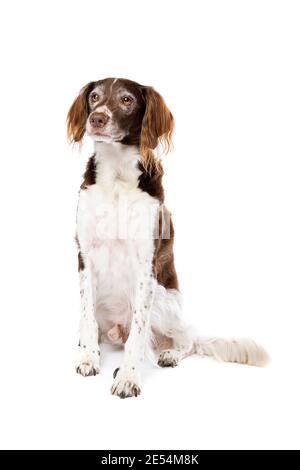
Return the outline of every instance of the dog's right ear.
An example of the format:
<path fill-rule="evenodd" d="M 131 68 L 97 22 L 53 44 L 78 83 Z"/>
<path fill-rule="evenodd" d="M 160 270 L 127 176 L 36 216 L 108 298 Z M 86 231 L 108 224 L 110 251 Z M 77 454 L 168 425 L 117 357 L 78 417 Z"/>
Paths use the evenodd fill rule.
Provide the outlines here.
<path fill-rule="evenodd" d="M 85 131 L 86 122 L 88 117 L 88 96 L 93 87 L 95 82 L 89 82 L 86 86 L 82 88 L 78 96 L 74 101 L 68 113 L 67 118 L 67 132 L 68 138 L 71 142 L 80 143 L 84 135 Z"/>

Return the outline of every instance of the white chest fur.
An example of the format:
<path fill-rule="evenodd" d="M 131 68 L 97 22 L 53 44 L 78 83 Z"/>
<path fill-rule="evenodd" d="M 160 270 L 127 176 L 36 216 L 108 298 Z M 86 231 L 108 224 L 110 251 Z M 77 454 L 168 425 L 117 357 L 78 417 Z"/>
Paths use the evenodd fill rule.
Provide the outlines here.
<path fill-rule="evenodd" d="M 117 144 L 113 145 L 99 144 L 99 148 L 96 152 L 97 173 L 96 183 L 81 191 L 79 199 L 77 222 L 77 232 L 81 250 L 91 261 L 95 282 L 95 297 L 97 318 L 102 332 L 107 332 L 113 325 L 118 324 L 128 327 L 131 320 L 131 312 L 135 293 L 136 283 L 146 263 L 152 262 L 154 247 L 154 238 L 159 204 L 158 200 L 138 188 L 138 180 L 140 172 L 137 166 L 139 159 L 139 154 L 131 148 Z"/>

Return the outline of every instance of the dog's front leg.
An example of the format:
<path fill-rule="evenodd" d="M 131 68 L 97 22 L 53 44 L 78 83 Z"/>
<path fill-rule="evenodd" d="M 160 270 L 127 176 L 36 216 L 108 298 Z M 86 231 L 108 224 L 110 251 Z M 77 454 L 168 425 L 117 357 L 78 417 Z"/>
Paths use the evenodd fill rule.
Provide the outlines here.
<path fill-rule="evenodd" d="M 80 282 L 81 308 L 80 330 L 79 349 L 79 356 L 76 371 L 83 376 L 89 376 L 99 374 L 99 359 L 100 353 L 98 341 L 98 325 L 95 318 L 95 283 L 92 270 L 91 263 L 88 257 L 81 257 L 81 268 L 79 272 Z"/>
<path fill-rule="evenodd" d="M 152 272 L 152 260 L 146 258 L 139 263 L 142 268 L 139 276 L 138 276 L 133 307 L 131 327 L 128 339 L 125 345 L 125 352 L 122 366 L 114 371 L 114 382 L 111 389 L 112 394 L 116 395 L 122 398 L 137 396 L 140 394 L 140 373 L 145 354 L 145 349 L 149 340 L 150 330 L 150 317 L 153 300 L 154 290 L 154 280 Z"/>

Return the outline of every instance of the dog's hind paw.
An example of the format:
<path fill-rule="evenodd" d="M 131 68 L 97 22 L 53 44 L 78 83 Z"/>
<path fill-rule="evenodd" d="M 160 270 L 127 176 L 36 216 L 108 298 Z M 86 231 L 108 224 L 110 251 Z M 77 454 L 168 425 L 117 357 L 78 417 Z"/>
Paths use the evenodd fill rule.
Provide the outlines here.
<path fill-rule="evenodd" d="M 178 351 L 174 350 L 170 349 L 172 350 L 166 350 L 161 352 L 158 361 L 158 365 L 161 367 L 175 367 L 178 365 L 180 358 L 180 354 Z"/>

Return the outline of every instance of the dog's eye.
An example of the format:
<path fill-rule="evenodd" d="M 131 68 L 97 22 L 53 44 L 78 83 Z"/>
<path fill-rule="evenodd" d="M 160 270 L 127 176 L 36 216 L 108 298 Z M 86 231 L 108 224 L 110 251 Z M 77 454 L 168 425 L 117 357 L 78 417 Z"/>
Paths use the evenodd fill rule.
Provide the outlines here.
<path fill-rule="evenodd" d="M 99 95 L 97 93 L 93 93 L 91 96 L 91 100 L 94 104 L 95 103 L 99 101 Z"/>
<path fill-rule="evenodd" d="M 133 98 L 129 96 L 123 96 L 121 100 L 122 104 L 127 105 L 125 106 L 130 106 L 132 104 L 133 100 Z"/>

